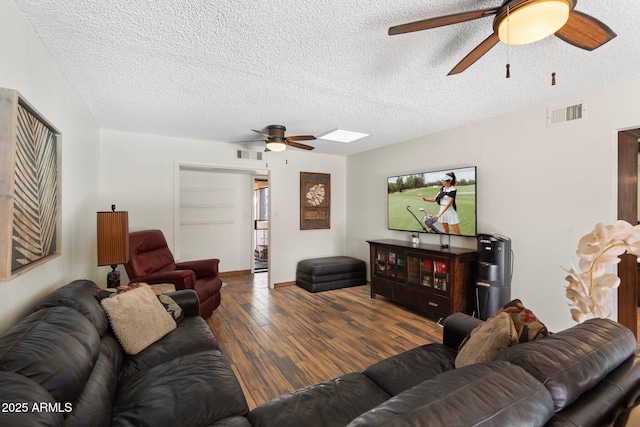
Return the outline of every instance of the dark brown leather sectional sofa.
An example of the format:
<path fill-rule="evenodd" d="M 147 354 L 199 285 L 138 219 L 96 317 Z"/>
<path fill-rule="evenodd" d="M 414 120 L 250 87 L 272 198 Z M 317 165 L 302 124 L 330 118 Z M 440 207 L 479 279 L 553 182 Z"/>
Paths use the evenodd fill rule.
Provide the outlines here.
<path fill-rule="evenodd" d="M 386 359 L 358 372 L 354 372 L 280 396 L 249 411 L 239 384 L 206 323 L 198 314 L 199 303 L 195 292 L 187 290 L 171 294 L 187 315 L 174 331 L 134 356 L 126 355 L 111 331 L 107 317 L 95 296 L 97 285 L 88 281 L 75 281 L 47 296 L 30 315 L 0 336 L 0 425 L 23 426 L 67 426 L 74 425 L 109 426 L 322 427 L 339 426 L 611 426 L 626 419 L 628 409 L 636 405 L 640 391 L 640 360 L 634 335 L 623 326 L 610 320 L 594 319 L 539 340 L 518 344 L 503 351 L 494 361 L 454 369 L 458 345 L 481 320 L 457 312 L 444 321 L 443 344 L 427 344 Z"/>

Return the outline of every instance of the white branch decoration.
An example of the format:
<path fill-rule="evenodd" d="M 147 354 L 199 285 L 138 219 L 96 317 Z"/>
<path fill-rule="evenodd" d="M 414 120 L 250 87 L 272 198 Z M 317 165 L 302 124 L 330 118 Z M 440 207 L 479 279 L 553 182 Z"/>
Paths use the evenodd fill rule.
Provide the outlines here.
<path fill-rule="evenodd" d="M 633 226 L 626 221 L 618 220 L 612 225 L 605 225 L 598 223 L 593 231 L 580 239 L 576 253 L 580 259 L 579 266 L 579 271 L 573 267 L 567 271 L 568 275 L 565 279 L 570 283 L 566 288 L 566 295 L 570 302 L 572 318 L 578 323 L 582 323 L 590 313 L 595 317 L 606 318 L 611 316 L 610 302 L 611 290 L 619 287 L 620 279 L 616 274 L 606 273 L 607 266 L 621 262 L 619 256 L 627 252 L 636 255 L 640 255 L 640 225 Z"/>

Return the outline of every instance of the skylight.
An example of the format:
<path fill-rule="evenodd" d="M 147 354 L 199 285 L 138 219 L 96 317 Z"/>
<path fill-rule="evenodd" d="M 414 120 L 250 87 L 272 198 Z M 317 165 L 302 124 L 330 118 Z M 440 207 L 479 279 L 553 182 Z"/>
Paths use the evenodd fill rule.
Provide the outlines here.
<path fill-rule="evenodd" d="M 322 139 L 345 143 L 349 143 L 362 138 L 369 136 L 369 134 L 361 132 L 349 130 L 341 129 L 335 129 L 318 136 L 318 139 Z"/>

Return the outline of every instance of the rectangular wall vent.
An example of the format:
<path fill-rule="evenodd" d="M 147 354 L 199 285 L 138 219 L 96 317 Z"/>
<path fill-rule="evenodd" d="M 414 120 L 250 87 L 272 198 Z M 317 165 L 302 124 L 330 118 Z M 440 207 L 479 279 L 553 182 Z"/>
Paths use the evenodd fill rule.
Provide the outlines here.
<path fill-rule="evenodd" d="M 236 158 L 238 159 L 251 160 L 256 160 L 261 161 L 263 158 L 263 152 L 257 151 L 246 150 L 242 150 L 238 149 L 240 150 L 236 150 Z"/>
<path fill-rule="evenodd" d="M 571 105 L 554 108 L 547 109 L 547 127 L 563 124 L 577 120 L 581 120 L 585 118 L 585 112 L 584 103 L 579 103 L 577 104 Z"/>

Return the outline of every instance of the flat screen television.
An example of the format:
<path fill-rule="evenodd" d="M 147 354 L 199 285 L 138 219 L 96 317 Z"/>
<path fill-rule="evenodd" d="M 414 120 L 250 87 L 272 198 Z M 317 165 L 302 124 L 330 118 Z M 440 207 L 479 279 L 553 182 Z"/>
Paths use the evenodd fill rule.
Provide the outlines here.
<path fill-rule="evenodd" d="M 388 177 L 388 229 L 394 230 L 468 236 L 475 237 L 477 233 L 476 166 L 408 174 Z M 455 182 L 446 180 L 455 176 Z M 436 218 L 440 213 L 444 210 L 440 218 Z"/>

